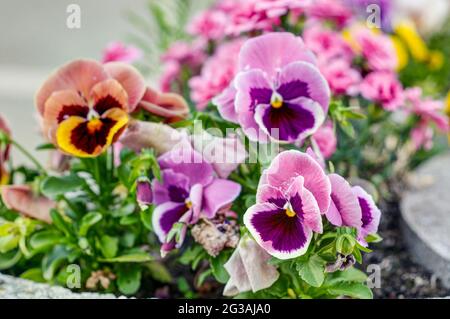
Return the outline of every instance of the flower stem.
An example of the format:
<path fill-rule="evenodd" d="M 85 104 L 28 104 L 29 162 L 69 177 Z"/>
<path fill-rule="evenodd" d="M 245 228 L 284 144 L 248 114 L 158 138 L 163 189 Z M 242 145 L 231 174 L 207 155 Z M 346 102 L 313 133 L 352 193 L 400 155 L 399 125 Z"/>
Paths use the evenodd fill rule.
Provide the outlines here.
<path fill-rule="evenodd" d="M 10 139 L 10 143 L 15 147 L 33 163 L 39 171 L 46 175 L 47 173 L 45 169 L 33 155 L 27 151 L 24 147 L 14 140 L 12 139 Z"/>

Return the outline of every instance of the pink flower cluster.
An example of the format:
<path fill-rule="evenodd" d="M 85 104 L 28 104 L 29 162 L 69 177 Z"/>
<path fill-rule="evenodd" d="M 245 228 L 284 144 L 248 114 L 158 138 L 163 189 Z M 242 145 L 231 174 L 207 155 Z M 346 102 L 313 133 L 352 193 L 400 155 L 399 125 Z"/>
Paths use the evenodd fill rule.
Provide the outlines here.
<path fill-rule="evenodd" d="M 202 12 L 196 16 L 188 27 L 189 33 L 207 40 L 220 40 L 227 36 L 237 36 L 243 33 L 258 31 L 271 31 L 276 26 L 280 25 L 282 16 L 286 15 L 289 11 L 298 14 L 304 11 L 310 2 L 310 0 L 219 0 L 213 7 Z"/>
<path fill-rule="evenodd" d="M 245 39 L 237 39 L 225 43 L 218 47 L 215 53 L 205 62 L 200 75 L 194 77 L 190 79 L 189 84 L 191 91 L 191 98 L 196 104 L 198 110 L 203 110 L 211 100 L 213 98 L 228 87 L 236 74 L 238 67 L 238 56 L 242 45 L 245 41 Z"/>

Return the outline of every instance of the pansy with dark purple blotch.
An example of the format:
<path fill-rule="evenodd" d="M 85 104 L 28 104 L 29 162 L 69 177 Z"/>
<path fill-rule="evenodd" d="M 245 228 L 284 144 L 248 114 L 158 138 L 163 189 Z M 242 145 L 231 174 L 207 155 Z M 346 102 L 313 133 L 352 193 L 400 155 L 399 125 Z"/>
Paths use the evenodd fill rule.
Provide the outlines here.
<path fill-rule="evenodd" d="M 196 224 L 200 217 L 213 218 L 219 210 L 230 205 L 240 192 L 240 185 L 231 181 L 215 177 L 213 167 L 203 159 L 201 154 L 196 151 L 188 144 L 183 144 L 182 148 L 178 147 L 160 157 L 158 161 L 162 171 L 162 182 L 153 180 L 153 199 L 156 206 L 152 218 L 153 228 L 161 242 L 167 245 L 167 236 L 176 222 L 187 225 Z M 172 248 L 178 248 L 182 242 L 178 242 Z"/>
<path fill-rule="evenodd" d="M 362 187 L 358 186 L 354 186 L 352 189 L 357 198 L 361 211 L 362 220 L 362 224 L 358 232 L 358 238 L 359 242 L 365 246 L 367 246 L 367 243 L 365 239 L 368 235 L 376 234 L 379 226 L 381 216 L 381 212 L 375 203 L 371 195 L 366 192 Z"/>
<path fill-rule="evenodd" d="M 329 208 L 331 187 L 328 179 L 320 165 L 309 155 L 298 151 L 285 151 L 276 156 L 267 170 L 263 172 L 256 196 L 256 203 L 247 210 L 244 216 L 244 223 L 258 244 L 274 257 L 281 259 L 291 259 L 302 255 L 307 251 L 313 232 L 322 233 L 322 227 L 321 210 L 325 211 Z"/>
<path fill-rule="evenodd" d="M 289 33 L 270 33 L 247 41 L 241 50 L 240 59 L 241 72 L 237 76 L 234 82 L 236 91 L 235 108 L 239 122 L 248 136 L 253 140 L 266 141 L 268 138 L 279 141 L 293 142 L 301 140 L 315 132 L 323 122 L 328 108 L 330 95 L 329 88 L 326 81 L 314 64 L 315 60 L 310 51 L 306 50 L 301 39 Z"/>

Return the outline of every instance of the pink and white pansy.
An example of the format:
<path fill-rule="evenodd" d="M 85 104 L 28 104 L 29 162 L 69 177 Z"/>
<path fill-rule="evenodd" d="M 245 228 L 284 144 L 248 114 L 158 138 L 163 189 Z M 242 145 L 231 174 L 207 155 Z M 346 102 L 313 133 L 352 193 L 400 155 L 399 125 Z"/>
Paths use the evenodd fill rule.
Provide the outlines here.
<path fill-rule="evenodd" d="M 297 151 L 292 150 L 282 152 L 274 159 L 269 167 L 264 171 L 259 184 L 256 199 L 256 203 L 247 210 L 244 216 L 244 223 L 258 244 L 274 257 L 281 259 L 288 259 L 297 257 L 304 254 L 307 250 L 312 237 L 313 232 L 323 233 L 321 214 L 326 212 L 330 204 L 331 185 L 328 178 L 322 168 L 310 155 Z"/>
<path fill-rule="evenodd" d="M 301 38 L 289 33 L 269 33 L 250 39 L 242 47 L 239 57 L 239 72 L 233 82 L 234 90 L 225 90 L 226 98 L 216 98 L 221 114 L 226 114 L 228 119 L 236 119 L 251 140 L 265 142 L 272 140 L 292 143 L 301 140 L 315 132 L 323 122 L 327 113 L 330 96 L 330 92 L 327 82 L 316 66 L 315 58 L 311 51 L 307 50 Z M 235 94 L 234 103 L 231 103 L 230 94 Z M 228 103 L 219 103 L 225 100 Z"/>

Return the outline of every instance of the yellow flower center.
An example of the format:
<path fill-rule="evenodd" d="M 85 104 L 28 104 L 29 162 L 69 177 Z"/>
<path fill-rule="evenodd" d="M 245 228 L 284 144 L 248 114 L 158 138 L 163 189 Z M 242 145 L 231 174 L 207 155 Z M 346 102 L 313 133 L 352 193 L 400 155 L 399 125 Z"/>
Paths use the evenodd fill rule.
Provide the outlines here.
<path fill-rule="evenodd" d="M 282 107 L 283 103 L 283 98 L 279 93 L 275 92 L 273 92 L 270 103 L 272 107 L 277 109 Z"/>
<path fill-rule="evenodd" d="M 191 209 L 192 207 L 192 202 L 189 200 L 187 200 L 185 204 L 188 209 Z"/>
<path fill-rule="evenodd" d="M 99 118 L 96 118 L 92 119 L 88 122 L 87 127 L 89 131 L 90 132 L 92 133 L 101 129 L 102 125 L 102 123 L 100 119 Z"/>
<path fill-rule="evenodd" d="M 292 217 L 296 216 L 296 214 L 292 209 L 288 208 L 287 209 L 286 207 L 285 212 L 288 217 Z"/>

